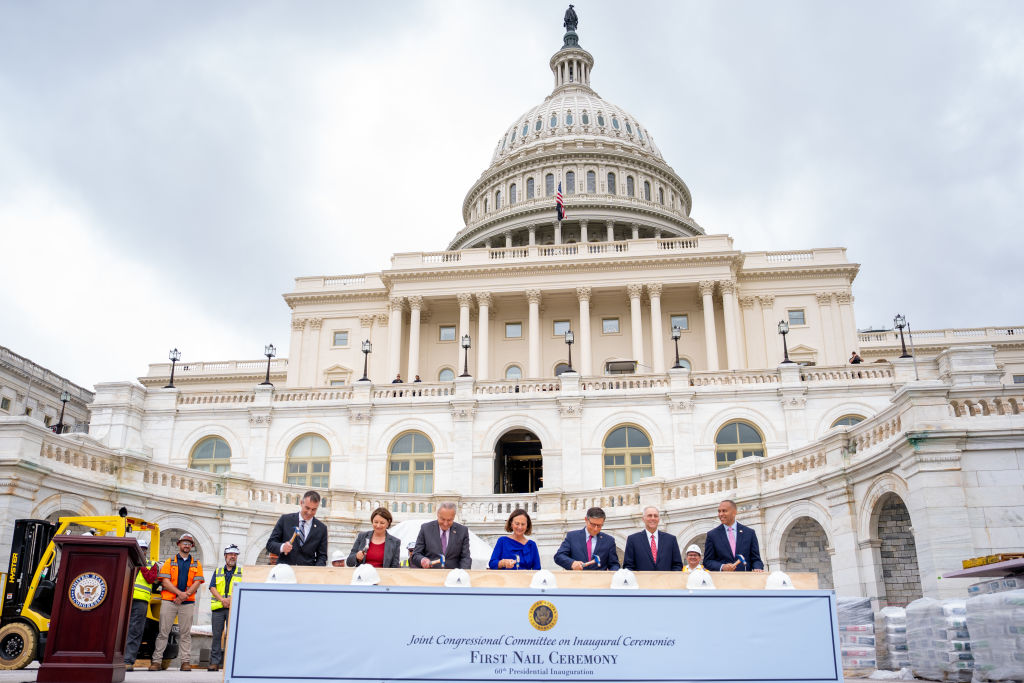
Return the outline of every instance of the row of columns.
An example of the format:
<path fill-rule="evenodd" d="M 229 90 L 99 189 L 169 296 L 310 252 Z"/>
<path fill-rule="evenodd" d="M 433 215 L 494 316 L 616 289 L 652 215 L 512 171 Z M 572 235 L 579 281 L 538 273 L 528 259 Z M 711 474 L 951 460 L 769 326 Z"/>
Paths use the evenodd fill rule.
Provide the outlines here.
<path fill-rule="evenodd" d="M 580 243 L 589 243 L 589 220 L 580 220 Z M 554 220 L 552 224 L 554 235 L 554 245 L 562 244 L 561 222 Z M 606 241 L 610 242 L 615 241 L 614 231 L 615 227 L 615 221 L 605 221 Z M 536 234 L 537 226 L 531 225 L 527 227 L 528 233 L 528 246 L 536 245 Z M 502 235 L 505 248 L 511 248 L 513 240 L 513 230 L 506 230 Z M 639 224 L 630 222 L 631 235 L 632 239 L 639 239 Z M 484 243 L 486 248 L 493 248 L 492 238 L 487 238 Z M 661 238 L 661 228 L 655 228 L 655 238 Z"/>

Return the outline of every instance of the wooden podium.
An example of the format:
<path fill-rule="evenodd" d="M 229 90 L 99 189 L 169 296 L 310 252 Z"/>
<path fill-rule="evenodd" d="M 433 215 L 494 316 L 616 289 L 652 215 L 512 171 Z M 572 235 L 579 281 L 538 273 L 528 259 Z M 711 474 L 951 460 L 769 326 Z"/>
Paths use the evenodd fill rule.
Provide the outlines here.
<path fill-rule="evenodd" d="M 145 560 L 135 538 L 77 536 L 58 536 L 53 539 L 60 553 L 60 560 L 45 655 L 36 680 L 40 683 L 59 682 L 117 683 L 125 679 L 124 650 L 134 579 L 140 567 L 145 566 Z"/>

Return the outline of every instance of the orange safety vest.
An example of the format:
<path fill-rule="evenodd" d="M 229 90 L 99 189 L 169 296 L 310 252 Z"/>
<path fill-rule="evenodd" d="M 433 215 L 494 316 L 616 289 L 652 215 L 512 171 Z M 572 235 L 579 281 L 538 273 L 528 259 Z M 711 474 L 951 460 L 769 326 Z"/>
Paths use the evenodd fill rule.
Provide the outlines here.
<path fill-rule="evenodd" d="M 160 577 L 168 578 L 172 584 L 176 586 L 178 582 L 178 572 L 177 553 L 174 556 L 165 561 L 161 569 Z M 187 586 L 191 586 L 198 574 L 200 583 L 203 581 L 203 574 L 201 564 L 195 557 L 192 556 L 187 578 Z M 173 600 L 177 597 L 176 593 L 165 589 L 161 591 L 161 596 L 163 600 Z M 191 598 L 184 602 L 194 602 L 195 598 L 194 593 Z"/>

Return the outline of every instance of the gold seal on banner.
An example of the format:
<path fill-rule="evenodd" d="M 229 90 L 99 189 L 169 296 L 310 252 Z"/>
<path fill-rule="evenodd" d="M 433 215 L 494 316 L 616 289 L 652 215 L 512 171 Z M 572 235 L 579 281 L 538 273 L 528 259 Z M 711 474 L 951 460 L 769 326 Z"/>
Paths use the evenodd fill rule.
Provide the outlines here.
<path fill-rule="evenodd" d="M 544 600 L 536 601 L 530 608 L 529 613 L 529 622 L 536 630 L 545 631 L 551 629 L 557 623 L 558 615 L 557 610 L 553 604 Z"/>

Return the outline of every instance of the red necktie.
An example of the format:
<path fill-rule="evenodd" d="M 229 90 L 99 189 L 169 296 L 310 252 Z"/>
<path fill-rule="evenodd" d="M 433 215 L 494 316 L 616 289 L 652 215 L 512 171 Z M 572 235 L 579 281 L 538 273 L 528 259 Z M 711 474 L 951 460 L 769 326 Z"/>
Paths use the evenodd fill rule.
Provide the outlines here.
<path fill-rule="evenodd" d="M 657 559 L 657 548 L 655 540 L 655 536 L 653 533 L 651 536 L 651 549 L 652 559 L 656 565 Z"/>
<path fill-rule="evenodd" d="M 587 546 L 587 553 L 588 561 L 592 561 L 592 546 L 593 536 L 588 535 Z"/>

